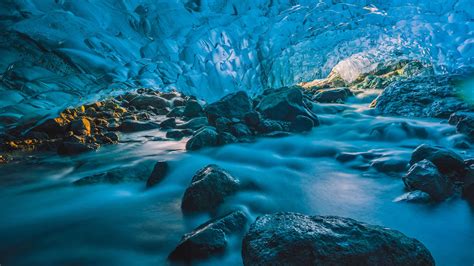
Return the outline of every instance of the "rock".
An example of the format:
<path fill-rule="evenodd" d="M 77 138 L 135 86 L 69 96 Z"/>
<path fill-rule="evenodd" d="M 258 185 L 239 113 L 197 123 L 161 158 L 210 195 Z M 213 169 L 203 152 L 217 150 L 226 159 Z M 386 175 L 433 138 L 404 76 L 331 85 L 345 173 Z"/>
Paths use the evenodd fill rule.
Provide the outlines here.
<path fill-rule="evenodd" d="M 215 120 L 219 117 L 234 118 L 243 119 L 246 113 L 252 111 L 252 101 L 244 91 L 240 91 L 235 93 L 230 94 L 224 97 L 218 101 L 213 103 L 206 106 L 204 110 L 211 124 L 214 124 Z"/>
<path fill-rule="evenodd" d="M 458 132 L 467 136 L 470 140 L 474 140 L 474 116 L 469 116 L 471 117 L 467 117 L 461 120 L 457 123 L 456 128 L 457 132 Z"/>
<path fill-rule="evenodd" d="M 163 180 L 167 173 L 169 168 L 169 166 L 168 162 L 164 161 L 160 161 L 155 164 L 155 165 L 147 181 L 146 186 L 148 188 L 154 186 Z"/>
<path fill-rule="evenodd" d="M 463 158 L 456 153 L 450 150 L 437 146 L 431 146 L 426 144 L 422 144 L 415 149 L 412 154 L 410 162 L 410 165 L 414 165 L 415 163 L 420 161 L 426 159 L 432 162 L 438 169 L 442 174 L 447 175 L 451 178 L 455 180 L 462 180 L 466 173 L 466 169 Z"/>
<path fill-rule="evenodd" d="M 407 174 L 403 177 L 403 181 L 409 190 L 419 190 L 427 193 L 435 200 L 442 200 L 451 195 L 453 191 L 453 185 L 451 181 L 440 173 L 435 165 L 430 161 L 425 159 L 412 165 L 409 170 Z"/>
<path fill-rule="evenodd" d="M 456 126 L 459 122 L 459 121 L 463 120 L 467 118 L 474 118 L 474 113 L 468 112 L 455 112 L 449 117 L 448 122 L 449 124 L 454 125 Z"/>
<path fill-rule="evenodd" d="M 295 119 L 291 124 L 291 131 L 298 132 L 306 132 L 311 131 L 314 125 L 313 120 L 312 120 L 306 116 L 302 115 L 298 115 Z"/>
<path fill-rule="evenodd" d="M 410 191 L 398 197 L 393 201 L 396 202 L 402 202 L 421 203 L 428 203 L 433 200 L 432 199 L 431 197 L 428 193 L 418 190 L 414 190 L 416 191 Z"/>
<path fill-rule="evenodd" d="M 95 143 L 84 143 L 72 141 L 64 141 L 59 145 L 57 150 L 58 154 L 65 155 L 74 155 L 86 152 L 93 151 L 99 148 L 101 146 Z"/>
<path fill-rule="evenodd" d="M 447 75 L 441 75 L 437 76 L 419 76 L 407 79 L 402 79 L 394 82 L 385 89 L 379 97 L 373 102 L 372 106 L 375 106 L 377 113 L 385 115 L 395 115 L 413 117 L 430 117 L 447 118 L 455 112 L 462 111 L 473 111 L 469 104 L 458 97 L 461 92 L 457 86 L 452 86 L 456 79 Z"/>
<path fill-rule="evenodd" d="M 118 142 L 120 138 L 119 137 L 117 133 L 113 132 L 108 132 L 103 135 L 108 138 L 114 142 L 114 143 Z"/>
<path fill-rule="evenodd" d="M 200 130 L 190 139 L 188 141 L 186 144 L 186 149 L 189 150 L 197 150 L 206 147 L 216 146 L 218 143 L 218 135 L 214 127 L 205 127 Z"/>
<path fill-rule="evenodd" d="M 260 124 L 258 128 L 258 131 L 261 133 L 269 133 L 277 131 L 283 131 L 283 129 L 280 123 L 276 121 L 272 120 L 263 120 Z"/>
<path fill-rule="evenodd" d="M 247 113 L 244 116 L 244 120 L 247 125 L 247 126 L 255 128 L 257 128 L 260 123 L 260 122 L 262 119 L 260 113 L 259 113 L 255 111 Z"/>
<path fill-rule="evenodd" d="M 185 100 L 181 98 L 175 98 L 174 100 L 173 98 L 172 105 L 174 107 L 185 106 L 186 104 Z"/>
<path fill-rule="evenodd" d="M 218 145 L 224 145 L 233 143 L 237 143 L 238 141 L 238 139 L 233 135 L 227 132 L 220 132 L 218 136 Z"/>
<path fill-rule="evenodd" d="M 169 102 L 165 99 L 158 96 L 142 94 L 141 95 L 137 95 L 132 99 L 129 102 L 130 105 L 140 110 L 145 110 L 150 106 L 159 109 L 167 107 L 169 107 Z"/>
<path fill-rule="evenodd" d="M 197 130 L 201 128 L 209 125 L 208 120 L 206 117 L 198 117 L 190 120 L 185 123 L 178 126 L 177 127 L 177 128 L 182 129 L 188 129 Z"/>
<path fill-rule="evenodd" d="M 89 176 L 79 179 L 73 182 L 74 185 L 83 185 L 106 184 L 117 184 L 125 182 L 141 182 L 145 181 L 150 172 L 150 168 L 147 167 L 148 163 L 147 161 L 146 163 L 135 165 L 132 167 L 123 167 L 114 169 L 110 171 Z"/>
<path fill-rule="evenodd" d="M 182 117 L 184 112 L 185 108 L 184 106 L 178 106 L 180 107 L 176 107 L 171 110 L 166 116 L 169 117 Z"/>
<path fill-rule="evenodd" d="M 231 132 L 234 136 L 238 138 L 245 137 L 253 135 L 251 131 L 245 124 L 241 123 L 238 123 L 231 126 Z"/>
<path fill-rule="evenodd" d="M 150 130 L 159 128 L 160 126 L 159 124 L 152 122 L 144 122 L 132 120 L 126 120 L 122 122 L 122 123 L 118 128 L 119 131 L 124 132 L 136 132 Z"/>
<path fill-rule="evenodd" d="M 353 95 L 349 88 L 345 88 L 344 87 L 340 88 L 326 89 L 318 91 L 315 95 L 314 95 L 312 99 L 318 102 L 323 103 L 343 103 L 348 97 Z"/>
<path fill-rule="evenodd" d="M 91 125 L 90 121 L 86 118 L 79 118 L 79 119 L 72 121 L 70 127 L 74 134 L 81 136 L 90 135 L 91 135 Z"/>
<path fill-rule="evenodd" d="M 183 112 L 183 115 L 190 118 L 200 116 L 203 110 L 201 106 L 198 102 L 194 100 L 191 100 L 187 102 L 185 108 Z"/>
<path fill-rule="evenodd" d="M 176 119 L 174 118 L 169 118 L 165 120 L 160 123 L 160 127 L 163 129 L 174 128 L 176 127 Z"/>
<path fill-rule="evenodd" d="M 61 136 L 65 133 L 66 126 L 68 125 L 68 121 L 62 118 L 55 118 L 53 119 L 49 119 L 33 129 L 32 130 L 34 131 L 47 133 L 50 138 Z"/>
<path fill-rule="evenodd" d="M 182 239 L 176 248 L 170 253 L 169 258 L 171 260 L 186 261 L 190 261 L 194 259 L 202 259 L 207 258 L 212 255 L 219 254 L 223 252 L 227 246 L 227 242 L 230 235 L 241 231 L 245 228 L 247 221 L 246 215 L 241 211 L 235 211 L 223 216 L 209 221 L 193 230 L 193 231 L 183 236 Z"/>
<path fill-rule="evenodd" d="M 297 88 L 292 87 L 292 88 L 285 87 L 273 91 L 268 94 L 264 96 L 256 108 L 261 114 L 267 118 L 277 120 L 289 121 L 293 121 L 298 115 L 305 115 L 311 118 L 316 125 L 319 124 L 318 120 L 315 114 L 314 114 L 304 106 L 303 101 L 303 96 L 301 91 Z"/>
<path fill-rule="evenodd" d="M 474 203 L 474 182 L 470 183 L 463 186 L 462 193 L 462 197 L 469 201 Z"/>
<path fill-rule="evenodd" d="M 181 207 L 184 212 L 211 211 L 224 201 L 225 197 L 229 196 L 237 192 L 239 185 L 239 181 L 233 177 L 227 172 L 216 165 L 208 165 L 197 172 L 193 177 L 190 185 L 186 190 L 183 197 Z"/>
<path fill-rule="evenodd" d="M 174 99 L 180 96 L 179 93 L 175 92 L 165 92 L 167 93 L 162 93 L 160 96 L 165 99 L 170 100 Z"/>
<path fill-rule="evenodd" d="M 407 171 L 408 161 L 405 160 L 401 158 L 391 157 L 383 157 L 373 160 L 371 166 L 377 170 L 377 171 L 385 173 L 402 172 Z"/>
<path fill-rule="evenodd" d="M 352 219 L 333 216 L 309 216 L 293 213 L 277 213 L 260 216 L 251 226 L 242 243 L 242 256 L 244 265 L 435 265 L 434 259 L 424 245 L 417 240 L 406 236 L 398 231 L 378 226 L 366 224 Z"/>
<path fill-rule="evenodd" d="M 184 137 L 184 135 L 182 131 L 180 130 L 171 130 L 166 133 L 166 138 L 176 139 L 180 139 Z"/>
<path fill-rule="evenodd" d="M 230 132 L 231 129 L 232 121 L 224 117 L 220 117 L 215 120 L 215 126 L 218 132 Z"/>

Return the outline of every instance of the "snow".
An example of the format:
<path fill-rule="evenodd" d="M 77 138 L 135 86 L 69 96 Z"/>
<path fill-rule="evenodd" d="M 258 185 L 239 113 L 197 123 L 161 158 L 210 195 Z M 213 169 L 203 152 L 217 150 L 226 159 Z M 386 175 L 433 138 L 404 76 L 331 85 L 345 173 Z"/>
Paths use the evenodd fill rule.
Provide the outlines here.
<path fill-rule="evenodd" d="M 91 1 L 59 0 L 55 1 L 33 0 L 13 0 L 0 3 L 1 26 L 6 29 L 0 43 L 0 74 L 0 128 L 14 120 L 26 121 L 35 117 L 53 115 L 66 106 L 72 106 L 126 90 L 144 86 L 162 90 L 177 89 L 212 102 L 232 91 L 244 90 L 253 95 L 264 89 L 290 85 L 325 77 L 333 68 L 345 79 L 352 80 L 362 73 L 371 70 L 378 63 L 388 59 L 409 58 L 432 64 L 438 73 L 466 71 L 474 66 L 474 8 L 471 0 L 349 0 L 345 1 L 325 0 L 258 0 L 254 1 L 220 0 L 195 1 L 163 0 L 113 0 Z M 56 100 L 58 90 L 62 96 Z"/>

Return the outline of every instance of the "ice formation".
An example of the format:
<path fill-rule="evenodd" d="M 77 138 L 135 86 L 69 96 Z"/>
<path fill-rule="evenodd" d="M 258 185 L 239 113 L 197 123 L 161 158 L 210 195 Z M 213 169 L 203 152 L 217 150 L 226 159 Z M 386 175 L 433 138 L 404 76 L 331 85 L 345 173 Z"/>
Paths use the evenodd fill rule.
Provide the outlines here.
<path fill-rule="evenodd" d="M 318 0 L 257 0 L 253 1 L 231 0 L 114 0 L 92 1 L 60 0 L 51 1 L 35 0 L 10 0 L 0 2 L 0 24 L 2 28 L 0 46 L 0 127 L 54 114 L 64 108 L 132 88 L 150 87 L 162 90 L 176 89 L 212 101 L 232 91 L 245 90 L 253 95 L 265 88 L 273 88 L 324 77 L 334 68 L 345 79 L 352 80 L 360 73 L 371 69 L 375 63 L 398 58 L 413 58 L 432 64 L 437 72 L 469 71 L 474 62 L 474 10 L 471 0 Z"/>

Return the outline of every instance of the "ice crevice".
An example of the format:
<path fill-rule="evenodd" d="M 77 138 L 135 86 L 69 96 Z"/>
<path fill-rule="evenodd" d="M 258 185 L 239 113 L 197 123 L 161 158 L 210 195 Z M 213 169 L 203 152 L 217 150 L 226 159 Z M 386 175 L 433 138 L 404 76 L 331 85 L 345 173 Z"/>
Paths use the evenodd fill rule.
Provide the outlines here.
<path fill-rule="evenodd" d="M 0 44 L 0 128 L 38 118 L 57 114 L 61 109 L 140 87 L 148 87 L 163 90 L 177 89 L 212 102 L 232 91 L 243 90 L 254 96 L 264 89 L 291 85 L 324 77 L 334 69 L 348 82 L 360 74 L 371 70 L 379 62 L 396 59 L 414 59 L 431 64 L 438 73 L 464 72 L 472 69 L 474 54 L 474 11 L 470 0 L 417 0 L 408 2 L 403 0 L 375 1 L 353 0 L 344 1 L 276 0 L 237 1 L 233 0 L 203 0 L 199 1 L 137 0 L 70 1 L 15 0 L 0 2 L 0 24 L 3 29 Z"/>

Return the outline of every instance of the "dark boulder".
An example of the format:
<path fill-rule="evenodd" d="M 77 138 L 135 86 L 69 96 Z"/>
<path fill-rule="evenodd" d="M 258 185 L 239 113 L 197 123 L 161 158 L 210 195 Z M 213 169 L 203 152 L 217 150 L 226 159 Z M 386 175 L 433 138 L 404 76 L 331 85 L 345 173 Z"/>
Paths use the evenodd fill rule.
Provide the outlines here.
<path fill-rule="evenodd" d="M 190 120 L 185 123 L 178 125 L 177 128 L 184 129 L 188 129 L 197 130 L 201 128 L 209 125 L 208 120 L 206 117 L 197 117 Z"/>
<path fill-rule="evenodd" d="M 235 137 L 239 138 L 243 137 L 247 137 L 253 135 L 252 132 L 245 124 L 241 123 L 237 123 L 231 126 L 231 132 Z"/>
<path fill-rule="evenodd" d="M 455 180 L 462 180 L 466 173 L 466 169 L 463 158 L 456 153 L 450 150 L 437 146 L 431 146 L 426 144 L 422 144 L 415 149 L 412 154 L 410 162 L 410 166 L 422 160 L 426 159 L 432 162 L 438 169 L 442 174 L 447 175 L 451 178 Z"/>
<path fill-rule="evenodd" d="M 163 180 L 167 173 L 169 168 L 169 166 L 168 162 L 164 161 L 160 161 L 155 164 L 155 165 L 150 175 L 147 180 L 146 187 L 151 187 L 157 184 Z"/>
<path fill-rule="evenodd" d="M 261 114 L 267 118 L 277 120 L 289 121 L 293 121 L 298 115 L 304 115 L 309 117 L 313 120 L 315 124 L 318 124 L 318 120 L 315 114 L 314 114 L 309 110 L 306 107 L 303 103 L 303 96 L 301 90 L 297 88 L 293 87 L 284 87 L 270 92 L 264 96 L 256 108 Z"/>
<path fill-rule="evenodd" d="M 291 122 L 291 131 L 298 132 L 306 132 L 311 131 L 314 126 L 314 124 L 313 120 L 303 115 L 300 115 L 296 116 L 295 120 Z"/>
<path fill-rule="evenodd" d="M 233 177 L 227 172 L 216 165 L 208 165 L 197 172 L 193 177 L 190 185 L 186 190 L 183 197 L 181 206 L 182 210 L 186 212 L 209 211 L 214 209 L 223 202 L 226 197 L 236 193 L 239 187 L 239 181 Z"/>
<path fill-rule="evenodd" d="M 169 107 L 169 102 L 165 99 L 158 96 L 142 94 L 140 94 L 135 97 L 129 101 L 129 104 L 140 110 L 145 110 L 150 106 L 159 109 L 167 107 Z"/>
<path fill-rule="evenodd" d="M 174 108 L 170 110 L 170 112 L 165 115 L 168 117 L 182 117 L 184 113 L 185 107 L 183 106 L 179 106 Z"/>
<path fill-rule="evenodd" d="M 189 150 L 197 150 L 206 147 L 216 146 L 218 143 L 218 134 L 215 129 L 216 128 L 210 127 L 204 127 L 195 133 L 193 137 L 186 142 L 186 149 Z"/>
<path fill-rule="evenodd" d="M 196 259 L 204 259 L 214 255 L 223 253 L 228 243 L 228 239 L 230 235 L 240 232 L 245 228 L 247 221 L 246 215 L 241 211 L 236 211 L 212 220 L 198 227 L 191 232 L 183 236 L 182 239 L 176 248 L 170 253 L 169 258 L 170 260 L 181 261 L 190 261 Z"/>
<path fill-rule="evenodd" d="M 273 132 L 278 131 L 283 131 L 283 128 L 280 122 L 273 120 L 269 120 L 268 119 L 261 121 L 261 122 L 257 129 L 259 132 L 264 134 Z"/>
<path fill-rule="evenodd" d="M 227 118 L 224 117 L 220 117 L 215 120 L 215 126 L 218 132 L 230 132 L 232 123 L 232 121 Z"/>
<path fill-rule="evenodd" d="M 260 123 L 260 122 L 262 119 L 260 113 L 259 113 L 255 111 L 251 111 L 253 112 L 246 113 L 244 117 L 244 120 L 248 127 L 257 128 Z"/>
<path fill-rule="evenodd" d="M 237 143 L 238 141 L 238 139 L 233 135 L 227 132 L 220 132 L 218 136 L 218 145 L 224 145 L 233 143 Z"/>
<path fill-rule="evenodd" d="M 203 110 L 203 109 L 199 103 L 195 100 L 191 100 L 186 103 L 185 108 L 183 112 L 183 116 L 191 118 L 195 117 L 200 116 Z"/>
<path fill-rule="evenodd" d="M 349 88 L 345 88 L 343 87 L 341 88 L 325 89 L 317 92 L 313 97 L 312 99 L 318 102 L 323 103 L 342 103 L 349 97 L 353 95 Z"/>
<path fill-rule="evenodd" d="M 180 130 L 171 130 L 166 133 L 166 138 L 175 139 L 180 139 L 184 137 L 186 135 Z"/>
<path fill-rule="evenodd" d="M 252 101 L 244 91 L 240 91 L 235 93 L 230 94 L 224 97 L 218 101 L 211 104 L 205 107 L 205 112 L 211 124 L 213 124 L 218 117 L 235 118 L 241 119 L 244 118 L 245 114 L 252 111 Z"/>
<path fill-rule="evenodd" d="M 461 120 L 457 123 L 456 128 L 457 132 L 458 132 L 467 136 L 471 141 L 474 140 L 474 116 L 470 116 Z"/>
<path fill-rule="evenodd" d="M 82 136 L 87 135 L 91 135 L 91 125 L 90 121 L 86 118 L 80 118 L 71 122 L 70 126 L 71 132 L 72 130 L 74 134 Z"/>
<path fill-rule="evenodd" d="M 418 162 L 411 166 L 407 174 L 403 177 L 403 181 L 406 187 L 410 190 L 419 190 L 427 193 L 435 200 L 442 200 L 451 195 L 453 191 L 453 185 L 451 181 L 446 177 L 441 174 L 438 169 L 431 161 L 425 159 Z"/>
<path fill-rule="evenodd" d="M 244 237 L 242 245 L 242 256 L 244 265 L 435 265 L 434 259 L 424 245 L 417 240 L 406 236 L 398 231 L 378 226 L 366 224 L 352 219 L 332 216 L 309 216 L 293 213 L 277 213 L 258 217 L 250 227 L 249 231 Z"/>
<path fill-rule="evenodd" d="M 160 123 L 160 127 L 164 129 L 173 128 L 177 127 L 176 126 L 176 119 L 174 118 L 169 118 L 165 120 Z"/>

